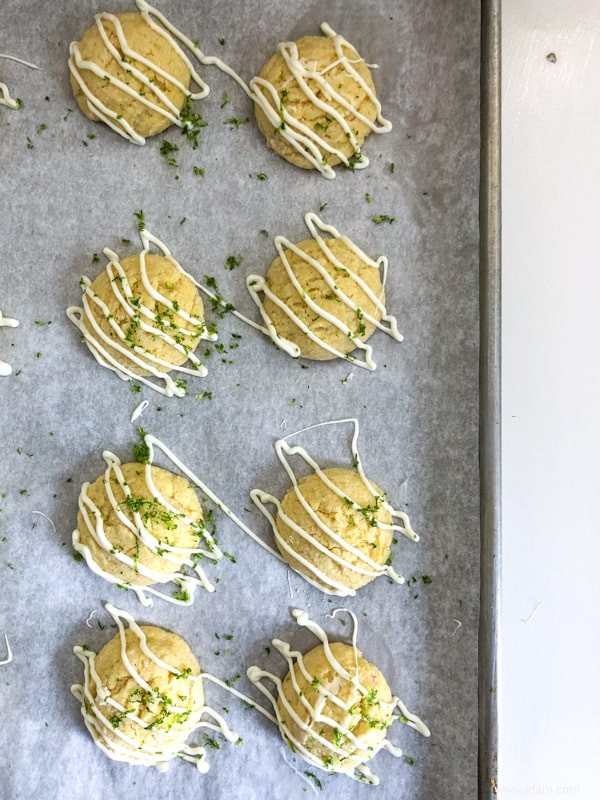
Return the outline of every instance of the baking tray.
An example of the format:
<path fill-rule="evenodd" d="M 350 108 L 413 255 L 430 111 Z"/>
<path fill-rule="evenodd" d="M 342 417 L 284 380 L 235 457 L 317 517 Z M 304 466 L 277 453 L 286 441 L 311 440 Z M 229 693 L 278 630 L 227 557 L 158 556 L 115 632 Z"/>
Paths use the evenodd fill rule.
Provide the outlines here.
<path fill-rule="evenodd" d="M 497 90 L 497 5 L 474 3 L 338 3 L 169 3 L 168 16 L 249 79 L 281 41 L 316 32 L 324 19 L 347 37 L 368 60 L 382 63 L 375 79 L 385 112 L 394 122 L 393 134 L 368 139 L 369 169 L 355 174 L 341 172 L 333 183 L 289 167 L 267 151 L 252 121 L 233 131 L 222 123 L 226 117 L 252 118 L 252 110 L 231 82 L 214 70 L 201 69 L 213 92 L 199 107 L 209 122 L 197 152 L 180 147 L 181 175 L 164 163 L 157 140 L 138 150 L 75 111 L 66 70 L 67 44 L 80 36 L 98 11 L 131 9 L 130 3 L 71 2 L 45 18 L 30 0 L 3 3 L 0 50 L 41 64 L 42 74 L 0 61 L 0 76 L 24 102 L 19 112 L 0 109 L 2 290 L 0 310 L 21 320 L 19 329 L 0 329 L 0 353 L 21 373 L 0 381 L 4 443 L 0 561 L 0 626 L 8 632 L 16 659 L 0 673 L 0 797 L 61 797 L 168 793 L 181 796 L 301 797 L 312 789 L 286 765 L 276 730 L 210 688 L 210 702 L 226 704 L 246 744 L 213 752 L 207 777 L 180 763 L 164 776 L 111 763 L 90 743 L 68 686 L 82 677 L 72 645 L 102 646 L 108 636 L 86 619 L 106 621 L 102 602 L 120 604 L 143 622 L 165 625 L 185 636 L 207 670 L 228 678 L 256 662 L 281 673 L 281 662 L 264 659 L 266 645 L 277 635 L 306 650 L 313 642 L 293 625 L 288 609 L 302 606 L 335 637 L 348 638 L 341 624 L 324 616 L 335 606 L 296 576 L 291 576 L 230 524 L 220 519 L 221 543 L 238 561 L 219 565 L 217 593 L 198 596 L 191 609 L 175 609 L 157 601 L 151 610 L 99 580 L 72 559 L 69 548 L 80 483 L 100 475 L 104 448 L 127 458 L 139 423 L 159 437 L 263 537 L 268 530 L 258 514 L 249 512 L 248 490 L 255 486 L 281 494 L 287 486 L 273 452 L 273 440 L 286 433 L 328 419 L 357 415 L 361 423 L 360 451 L 369 475 L 406 503 L 421 544 L 403 543 L 396 557 L 403 573 L 420 581 L 420 590 L 377 582 L 342 604 L 369 615 L 360 622 L 359 643 L 402 697 L 432 728 L 432 740 L 397 735 L 411 764 L 380 754 L 373 765 L 383 780 L 376 790 L 338 777 L 323 780 L 322 796 L 376 797 L 469 798 L 479 794 L 489 797 L 495 773 L 495 616 L 497 612 L 497 280 Z M 234 332 L 244 336 L 231 366 L 213 352 L 208 378 L 196 381 L 188 398 L 164 400 L 143 388 L 139 395 L 95 364 L 63 313 L 79 301 L 78 276 L 97 274 L 105 245 L 125 255 L 136 251 L 135 212 L 143 208 L 149 226 L 197 278 L 215 274 L 224 295 L 251 316 L 253 309 L 242 282 L 246 272 L 264 272 L 274 255 L 271 237 L 307 238 L 302 215 L 326 205 L 322 215 L 372 255 L 390 257 L 389 306 L 399 317 L 404 343 L 373 339 L 378 369 L 373 375 L 335 363 L 305 370 L 230 317 L 217 323 L 226 346 Z M 349 435 L 332 434 L 307 440 L 320 461 L 345 463 Z M 262 617 L 240 618 L 240 608 L 257 608 L 256 592 L 243 575 L 260 565 Z M 214 635 L 235 629 L 233 654 L 215 656 Z M 481 82 L 483 159 L 479 151 L 480 33 L 484 31 Z M 232 252 L 245 258 L 238 272 L 226 273 L 223 261 Z M 152 405 L 134 425 L 129 416 L 142 398 Z M 370 219 L 381 212 L 397 216 L 393 225 L 375 226 Z M 255 395 L 276 376 L 277 388 L 258 403 Z M 195 164 L 206 169 L 203 182 L 191 174 Z M 257 697 L 243 677 L 238 687 Z M 214 400 L 194 399 L 207 388 Z"/>

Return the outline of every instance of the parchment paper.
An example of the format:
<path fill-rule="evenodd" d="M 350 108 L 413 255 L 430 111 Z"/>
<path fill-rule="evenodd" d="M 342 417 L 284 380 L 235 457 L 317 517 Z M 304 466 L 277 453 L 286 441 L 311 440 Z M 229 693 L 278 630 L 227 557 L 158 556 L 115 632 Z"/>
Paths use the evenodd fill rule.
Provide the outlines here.
<path fill-rule="evenodd" d="M 159 5 L 172 21 L 250 80 L 281 41 L 316 33 L 323 19 L 348 38 L 368 62 L 381 64 L 374 79 L 393 133 L 369 138 L 364 149 L 372 162 L 366 171 L 339 170 L 335 182 L 292 167 L 267 150 L 254 122 L 251 105 L 231 80 L 214 68 L 199 68 L 213 90 L 198 106 L 207 121 L 198 150 L 192 152 L 176 128 L 138 148 L 80 114 L 70 92 L 66 62 L 69 42 L 79 38 L 99 11 L 132 9 L 125 0 L 42 4 L 28 0 L 4 0 L 0 7 L 0 49 L 41 65 L 40 73 L 0 60 L 0 77 L 24 103 L 18 112 L 0 107 L 0 309 L 21 321 L 19 329 L 0 328 L 0 356 L 12 363 L 16 374 L 0 380 L 2 435 L 0 542 L 0 636 L 7 631 L 15 661 L 0 669 L 0 797 L 5 798 L 297 798 L 313 791 L 281 758 L 293 759 L 271 723 L 212 685 L 206 685 L 207 702 L 226 714 L 246 743 L 209 752 L 210 772 L 203 777 L 189 764 L 176 762 L 167 774 L 112 762 L 93 745 L 69 689 L 83 674 L 71 647 L 84 643 L 97 651 L 115 633 L 101 604 L 108 600 L 134 613 L 138 621 L 170 627 L 188 640 L 204 668 L 225 679 L 240 674 L 236 687 L 259 699 L 244 675 L 248 665 L 263 664 L 282 676 L 285 662 L 266 648 L 276 636 L 306 650 L 316 641 L 292 621 L 289 608 L 304 607 L 333 637 L 348 641 L 351 627 L 324 615 L 343 604 L 360 616 L 359 646 L 408 705 L 430 725 L 431 740 L 399 725 L 390 735 L 414 765 L 381 752 L 371 765 L 382 778 L 378 789 L 320 773 L 323 797 L 465 799 L 476 795 L 478 567 L 478 307 L 477 248 L 479 4 L 474 0 L 293 3 L 173 0 Z M 248 499 L 254 486 L 282 495 L 289 486 L 272 448 L 276 438 L 309 424 L 349 416 L 360 418 L 360 452 L 368 476 L 384 487 L 393 503 L 403 498 L 421 543 L 398 542 L 394 563 L 412 585 L 396 586 L 381 578 L 341 603 L 322 594 L 270 557 L 223 516 L 219 516 L 219 544 L 237 557 L 208 570 L 220 582 L 214 595 L 199 591 L 194 606 L 180 609 L 158 600 L 147 609 L 73 560 L 70 544 L 80 484 L 101 474 L 105 448 L 128 460 L 139 423 L 162 440 L 255 530 L 268 538 L 268 524 Z M 264 272 L 275 255 L 272 237 L 280 233 L 297 242 L 308 237 L 302 215 L 327 203 L 321 215 L 374 257 L 384 253 L 391 259 L 386 298 L 406 338 L 401 345 L 379 333 L 372 339 L 379 368 L 372 374 L 342 362 L 296 362 L 230 316 L 219 322 L 220 340 L 228 347 L 233 332 L 243 335 L 238 349 L 208 358 L 209 377 L 189 380 L 189 397 L 166 399 L 143 387 L 140 394 L 97 365 L 64 314 L 67 306 L 80 303 L 79 276 L 94 277 L 104 265 L 103 246 L 125 255 L 139 251 L 134 211 L 144 210 L 147 226 L 197 278 L 214 274 L 225 297 L 250 316 L 256 314 L 243 282 L 249 272 Z M 320 430 L 298 438 L 322 464 L 349 464 L 349 427 Z M 180 145 L 178 168 L 169 167 L 158 151 L 163 138 Z M 135 425 L 129 416 L 143 398 L 151 404 Z M 223 122 L 233 116 L 251 120 L 235 131 Z M 229 254 L 244 257 L 233 272 L 223 268 Z M 393 224 L 373 224 L 379 213 L 397 217 Z M 205 168 L 204 178 L 193 175 L 193 165 Z M 213 400 L 193 397 L 209 389 Z M 216 635 L 234 634 L 226 646 Z M 295 760 L 301 773 L 315 769 Z"/>

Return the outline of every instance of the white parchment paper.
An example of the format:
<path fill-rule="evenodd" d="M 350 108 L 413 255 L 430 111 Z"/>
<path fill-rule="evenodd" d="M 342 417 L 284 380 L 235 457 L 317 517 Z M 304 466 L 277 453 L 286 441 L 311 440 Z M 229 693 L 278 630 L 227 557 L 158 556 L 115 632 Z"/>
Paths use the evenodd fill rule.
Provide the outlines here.
<path fill-rule="evenodd" d="M 92 744 L 69 688 L 83 676 L 72 645 L 84 643 L 97 650 L 115 633 L 101 604 L 108 600 L 132 612 L 139 621 L 171 628 L 186 637 L 205 669 L 225 679 L 240 674 L 235 687 L 259 699 L 244 673 L 255 662 L 283 674 L 284 663 L 268 645 L 277 636 L 304 650 L 316 641 L 292 621 L 289 608 L 304 607 L 334 638 L 349 641 L 350 626 L 324 616 L 337 605 L 266 554 L 223 516 L 219 516 L 219 544 L 236 557 L 208 570 L 219 581 L 215 594 L 199 592 L 192 608 L 178 608 L 157 600 L 151 609 L 106 583 L 73 559 L 70 544 L 80 484 L 101 474 L 105 448 L 128 460 L 139 423 L 162 440 L 257 532 L 268 538 L 268 524 L 249 502 L 248 491 L 257 486 L 282 496 L 289 485 L 272 449 L 279 436 L 324 420 L 356 415 L 361 423 L 360 452 L 367 475 L 386 490 L 392 502 L 403 501 L 422 542 L 399 541 L 393 562 L 411 581 L 399 587 L 381 578 L 343 602 L 360 617 L 359 646 L 411 709 L 422 716 L 433 732 L 429 741 L 401 726 L 390 733 L 408 760 L 380 753 L 371 765 L 382 781 L 377 789 L 320 773 L 322 797 L 465 800 L 476 795 L 478 568 L 478 281 L 479 7 L 475 0 L 270 2 L 164 1 L 160 8 L 209 54 L 217 54 L 249 81 L 281 41 L 316 33 L 324 19 L 351 41 L 368 62 L 381 64 L 374 79 L 393 133 L 369 138 L 364 148 L 372 163 L 362 172 L 339 171 L 335 182 L 291 167 L 266 149 L 249 102 L 231 80 L 214 68 L 199 68 L 213 91 L 198 106 L 208 123 L 194 152 L 175 128 L 138 148 L 80 114 L 70 92 L 66 62 L 69 42 L 80 37 L 98 11 L 133 9 L 123 0 L 105 6 L 97 0 L 44 4 L 30 0 L 5 0 L 0 5 L 0 50 L 38 63 L 40 73 L 0 60 L 0 77 L 24 103 L 18 112 L 0 107 L 0 309 L 22 325 L 0 329 L 0 354 L 16 371 L 0 381 L 2 448 L 0 471 L 0 633 L 8 633 L 15 660 L 0 669 L 0 798 L 23 798 L 300 798 L 313 791 L 282 759 L 293 759 L 273 725 L 213 685 L 206 685 L 207 702 L 226 714 L 245 742 L 209 752 L 211 771 L 203 777 L 190 764 L 176 763 L 166 774 L 112 762 Z M 103 246 L 128 256 L 139 249 L 134 211 L 143 210 L 147 225 L 194 276 L 214 275 L 225 297 L 250 316 L 256 314 L 244 285 L 245 274 L 265 271 L 275 255 L 272 239 L 279 232 L 296 242 L 308 237 L 302 215 L 323 208 L 321 215 L 374 257 L 384 253 L 391 259 L 386 299 L 406 339 L 401 345 L 378 333 L 372 340 L 379 369 L 372 374 L 344 363 L 296 362 L 231 316 L 217 321 L 226 354 L 210 346 L 209 377 L 190 380 L 188 397 L 166 399 L 144 388 L 139 394 L 95 362 L 64 315 L 67 306 L 80 303 L 79 275 L 95 276 L 104 263 Z M 350 429 L 334 427 L 304 434 L 299 440 L 323 464 L 349 464 Z M 162 138 L 179 145 L 178 168 L 169 167 L 159 151 Z M 129 416 L 143 398 L 150 405 L 134 425 Z M 223 268 L 229 254 L 243 259 L 232 272 Z M 237 130 L 224 123 L 229 117 L 250 120 Z M 395 217 L 393 224 L 373 224 L 380 213 Z M 242 334 L 238 349 L 229 350 L 233 333 Z M 316 770 L 294 760 L 300 772 Z M 209 390 L 213 399 L 194 398 Z"/>

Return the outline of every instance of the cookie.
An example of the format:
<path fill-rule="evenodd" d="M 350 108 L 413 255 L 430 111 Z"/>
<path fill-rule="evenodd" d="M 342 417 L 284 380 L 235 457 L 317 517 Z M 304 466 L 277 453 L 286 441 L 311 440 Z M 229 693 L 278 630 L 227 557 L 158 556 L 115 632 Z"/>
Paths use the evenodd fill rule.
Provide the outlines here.
<path fill-rule="evenodd" d="M 288 672 L 283 680 L 273 673 L 255 665 L 247 669 L 247 677 L 268 699 L 275 713 L 275 721 L 283 739 L 295 753 L 317 768 L 332 773 L 340 773 L 375 786 L 380 781 L 367 764 L 382 748 L 398 758 L 403 752 L 386 738 L 387 731 L 394 721 L 399 721 L 428 737 L 430 732 L 426 724 L 406 707 L 398 697 L 393 696 L 386 680 L 378 668 L 366 660 L 356 645 L 358 621 L 355 615 L 347 609 L 336 609 L 329 616 L 335 617 L 339 611 L 348 612 L 354 627 L 351 645 L 339 642 L 332 643 L 324 630 L 301 609 L 295 608 L 290 611 L 300 627 L 308 629 L 321 643 L 305 654 L 280 639 L 272 639 L 273 648 L 287 661 Z"/>
<path fill-rule="evenodd" d="M 335 642 L 329 645 L 329 654 L 322 644 L 301 657 L 302 668 L 299 663 L 293 664 L 282 684 L 277 703 L 283 737 L 294 750 L 306 751 L 311 760 L 332 771 L 350 773 L 371 759 L 384 742 L 388 728 L 391 724 L 394 701 L 390 688 L 380 670 L 363 657 L 361 652 L 346 644 Z"/>
<path fill-rule="evenodd" d="M 157 627 L 141 625 L 140 630 L 144 635 L 146 648 L 152 652 L 153 657 L 148 656 L 137 633 L 128 628 L 124 633 L 124 647 L 119 633 L 100 650 L 94 661 L 95 675 L 91 678 L 89 687 L 92 709 L 96 710 L 101 739 L 114 758 L 120 755 L 135 759 L 140 755 L 164 761 L 175 756 L 189 735 L 196 727 L 203 709 L 203 690 L 201 680 L 195 679 L 201 674 L 198 662 L 185 641 L 178 635 Z M 129 665 L 123 661 L 122 649 L 124 648 Z M 157 661 L 166 662 L 174 671 L 169 670 Z M 111 702 L 106 702 L 105 693 L 109 692 Z"/>
<path fill-rule="evenodd" d="M 116 14 L 103 13 L 96 15 L 95 22 L 84 34 L 79 42 L 71 44 L 69 63 L 71 85 L 78 107 L 91 120 L 101 120 L 126 138 L 143 144 L 146 137 L 155 136 L 174 123 L 180 124 L 182 111 L 187 106 L 191 76 L 188 64 L 178 51 L 169 35 L 158 26 L 151 26 L 141 13 L 127 12 Z"/>
<path fill-rule="evenodd" d="M 295 42 L 282 43 L 250 85 L 254 95 L 256 120 L 269 148 L 293 165 L 307 169 L 317 169 L 327 177 L 334 177 L 332 166 L 341 163 L 351 167 L 362 167 L 368 164 L 361 151 L 364 140 L 371 131 L 385 132 L 391 129 L 390 123 L 382 118 L 370 70 L 348 41 L 323 24 L 324 36 L 306 36 Z"/>
<path fill-rule="evenodd" d="M 179 571 L 197 551 L 204 535 L 203 513 L 197 494 L 186 479 L 156 466 L 150 467 L 152 486 L 148 483 L 146 465 L 139 463 L 120 464 L 112 454 L 105 454 L 110 468 L 91 484 L 84 484 L 80 493 L 77 527 L 73 534 L 73 548 L 83 555 L 91 568 L 112 582 L 127 586 L 148 586 L 158 583 L 165 583 L 174 578 L 183 579 Z M 184 595 L 184 589 L 177 594 Z"/>
<path fill-rule="evenodd" d="M 392 538 L 392 518 L 384 504 L 384 495 L 379 487 L 371 483 L 375 494 L 368 488 L 358 472 L 343 468 L 328 468 L 323 470 L 324 475 L 341 493 L 341 497 L 315 472 L 300 479 L 296 487 L 292 487 L 283 498 L 276 519 L 276 542 L 285 561 L 294 569 L 307 577 L 322 589 L 329 591 L 336 590 L 346 594 L 367 584 L 380 574 L 389 557 Z"/>
<path fill-rule="evenodd" d="M 381 321 L 384 298 L 384 289 L 378 269 L 365 261 L 342 239 L 326 239 L 326 250 L 314 239 L 306 240 L 286 249 L 270 264 L 265 283 L 264 312 L 274 327 L 277 336 L 292 343 L 298 348 L 302 357 L 315 360 L 329 360 L 346 355 L 356 349 L 358 342 L 367 342 L 376 327 L 365 315 Z M 362 281 L 381 304 L 377 305 L 361 285 Z"/>
<path fill-rule="evenodd" d="M 196 762 L 198 769 L 204 772 L 207 768 L 204 747 L 186 745 L 186 740 L 193 731 L 206 725 L 202 718 L 204 712 L 215 713 L 205 706 L 200 667 L 188 644 L 177 634 L 156 626 L 139 626 L 130 614 L 107 603 L 106 608 L 119 632 L 96 654 L 85 645 L 75 647 L 74 652 L 84 665 L 84 683 L 72 685 L 71 691 L 81 704 L 81 711 L 85 724 L 98 747 L 112 759 L 142 766 L 154 766 L 161 770 L 167 769 L 169 761 L 174 757 Z M 219 731 L 229 740 L 235 741 L 236 734 L 221 722 Z"/>
<path fill-rule="evenodd" d="M 142 381 L 168 396 L 185 394 L 185 380 L 172 380 L 169 373 L 174 370 L 189 374 L 206 375 L 206 370 L 194 353 L 201 339 L 209 337 L 203 318 L 204 306 L 196 285 L 171 258 L 146 252 L 119 260 L 115 253 L 105 250 L 110 259 L 107 268 L 92 282 L 86 278 L 80 279 L 83 290 L 83 308 L 73 307 L 66 312 L 80 330 L 86 343 L 100 363 L 110 368 L 125 379 L 141 376 L 150 376 L 164 382 L 164 388 L 152 381 Z M 182 366 L 189 360 L 189 366 Z"/>

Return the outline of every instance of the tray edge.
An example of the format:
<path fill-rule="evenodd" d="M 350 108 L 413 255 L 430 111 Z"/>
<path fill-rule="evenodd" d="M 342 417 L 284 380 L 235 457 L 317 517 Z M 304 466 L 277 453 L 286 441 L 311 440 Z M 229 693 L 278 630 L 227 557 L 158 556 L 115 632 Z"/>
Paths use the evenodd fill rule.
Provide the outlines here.
<path fill-rule="evenodd" d="M 491 800 L 497 795 L 498 743 L 498 691 L 500 612 L 501 444 L 500 348 L 501 330 L 501 199 L 500 176 L 501 152 L 500 130 L 501 88 L 500 63 L 501 35 L 501 0 L 482 0 L 481 115 L 480 240 L 480 429 L 479 442 L 481 511 L 479 671 L 478 800 Z"/>

